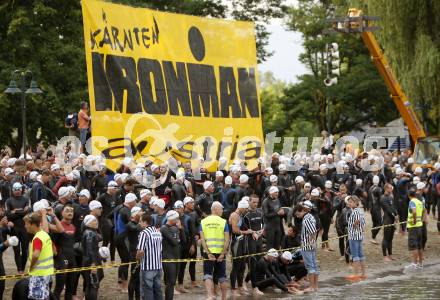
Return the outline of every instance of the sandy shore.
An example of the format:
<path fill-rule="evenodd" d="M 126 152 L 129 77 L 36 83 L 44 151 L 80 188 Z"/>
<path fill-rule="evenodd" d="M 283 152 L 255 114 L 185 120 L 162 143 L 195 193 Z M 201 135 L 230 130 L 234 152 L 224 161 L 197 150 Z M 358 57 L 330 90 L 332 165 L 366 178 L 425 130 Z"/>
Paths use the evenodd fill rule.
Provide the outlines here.
<path fill-rule="evenodd" d="M 409 253 L 407 249 L 407 235 L 401 236 L 396 229 L 393 246 L 394 256 L 397 260 L 388 263 L 384 263 L 380 243 L 382 239 L 382 229 L 377 238 L 379 245 L 375 245 L 370 242 L 371 233 L 367 230 L 367 237 L 364 243 L 364 250 L 367 260 L 368 274 L 369 278 L 373 278 L 382 272 L 389 270 L 403 270 L 403 267 L 409 263 L 410 259 Z M 318 257 L 321 274 L 322 287 L 327 287 L 335 282 L 342 282 L 345 275 L 349 274 L 350 268 L 346 265 L 345 260 L 340 260 L 337 240 L 331 241 L 331 247 L 336 251 L 332 252 L 325 252 L 318 249 Z M 117 269 L 105 269 L 105 278 L 101 284 L 100 293 L 100 299 L 110 299 L 115 300 L 124 299 L 128 299 L 128 295 L 120 292 L 117 288 Z M 431 219 L 428 228 L 428 239 L 426 253 L 427 260 L 426 263 L 433 263 L 440 259 L 440 236 L 437 231 L 435 220 Z M 15 274 L 16 272 L 12 248 L 8 249 L 3 255 L 3 259 L 5 266 L 6 274 Z M 188 299 L 205 299 L 203 287 L 192 290 L 190 294 L 186 294 L 179 296 L 175 296 L 175 299 L 185 300 Z M 6 283 L 6 289 L 4 295 L 4 299 L 11 299 L 12 290 L 15 280 L 8 280 Z M 197 278 L 201 285 L 201 265 L 197 264 Z M 330 229 L 330 238 L 336 237 L 336 231 L 333 225 Z M 367 228 L 371 228 L 371 217 L 367 212 L 366 216 L 367 222 Z M 269 298 L 280 296 L 267 294 Z M 228 260 L 228 269 L 230 269 L 230 263 Z M 190 284 L 187 281 L 185 285 Z M 188 274 L 185 279 L 189 278 Z"/>

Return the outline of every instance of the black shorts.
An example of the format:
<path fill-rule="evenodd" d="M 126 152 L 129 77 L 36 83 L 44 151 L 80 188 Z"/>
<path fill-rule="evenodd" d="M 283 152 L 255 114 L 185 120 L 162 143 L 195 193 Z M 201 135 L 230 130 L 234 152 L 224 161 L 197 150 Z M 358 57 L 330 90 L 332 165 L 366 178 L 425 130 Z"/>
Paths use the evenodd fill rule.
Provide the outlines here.
<path fill-rule="evenodd" d="M 422 241 L 423 241 L 422 227 L 413 227 L 408 229 L 408 245 L 409 251 L 416 250 L 421 250 L 423 249 L 423 245 Z"/>

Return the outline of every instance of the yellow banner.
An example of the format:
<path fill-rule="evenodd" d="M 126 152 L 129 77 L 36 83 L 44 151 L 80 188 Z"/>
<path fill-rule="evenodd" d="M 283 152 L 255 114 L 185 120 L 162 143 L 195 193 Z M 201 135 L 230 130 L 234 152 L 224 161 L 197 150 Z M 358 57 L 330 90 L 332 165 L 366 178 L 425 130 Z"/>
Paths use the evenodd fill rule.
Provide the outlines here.
<path fill-rule="evenodd" d="M 113 169 L 117 168 L 124 157 L 133 157 L 138 163 L 148 159 L 157 162 L 165 161 L 172 157 L 178 160 L 198 162 L 203 158 L 205 167 L 213 171 L 217 166 L 216 162 L 221 156 L 230 161 L 240 158 L 250 168 L 256 167 L 256 159 L 262 155 L 263 138 L 257 74 L 255 33 L 253 23 L 181 15 L 90 0 L 83 0 L 82 4 L 89 93 L 92 121 L 92 148 L 94 154 L 103 154 L 107 159 L 107 165 Z"/>

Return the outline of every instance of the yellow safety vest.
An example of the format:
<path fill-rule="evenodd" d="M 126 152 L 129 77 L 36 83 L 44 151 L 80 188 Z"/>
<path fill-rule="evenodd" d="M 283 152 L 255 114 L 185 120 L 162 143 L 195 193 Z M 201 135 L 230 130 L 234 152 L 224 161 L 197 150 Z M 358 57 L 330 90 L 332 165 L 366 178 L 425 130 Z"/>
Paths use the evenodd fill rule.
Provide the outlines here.
<path fill-rule="evenodd" d="M 29 271 L 29 275 L 34 276 L 48 276 L 54 274 L 54 268 L 53 253 L 52 242 L 50 236 L 43 230 L 39 230 L 32 239 L 39 238 L 42 242 L 42 248 L 36 264 L 32 270 L 33 271 Z M 28 264 L 29 266 L 32 258 L 33 252 L 33 240 L 31 244 L 30 244 Z"/>
<path fill-rule="evenodd" d="M 422 219 L 424 207 L 423 206 L 423 202 L 416 198 L 412 198 L 411 201 L 415 203 L 416 207 L 416 224 L 413 224 L 413 214 L 411 209 L 409 207 L 408 211 L 407 228 L 420 227 L 424 226 L 423 225 Z"/>
<path fill-rule="evenodd" d="M 225 236 L 224 232 L 226 220 L 218 216 L 214 215 L 210 215 L 202 220 L 201 223 L 203 234 L 208 248 L 210 252 L 214 254 L 218 254 L 222 253 L 224 246 Z"/>

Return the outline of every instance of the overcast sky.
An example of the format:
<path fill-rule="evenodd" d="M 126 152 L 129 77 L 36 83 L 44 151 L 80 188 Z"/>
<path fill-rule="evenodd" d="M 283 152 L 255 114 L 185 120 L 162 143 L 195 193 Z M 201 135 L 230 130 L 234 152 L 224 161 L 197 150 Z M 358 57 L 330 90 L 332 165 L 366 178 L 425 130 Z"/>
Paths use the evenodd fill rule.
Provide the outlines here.
<path fill-rule="evenodd" d="M 275 78 L 280 79 L 286 82 L 297 82 L 296 76 L 306 73 L 308 72 L 304 65 L 300 63 L 298 59 L 299 55 L 303 50 L 302 45 L 302 37 L 300 33 L 288 31 L 283 27 L 285 27 L 280 19 L 276 19 L 271 22 L 271 24 L 267 27 L 271 34 L 269 41 L 268 50 L 275 53 L 265 62 L 259 65 L 259 70 L 262 72 L 270 71 L 274 74 Z"/>

